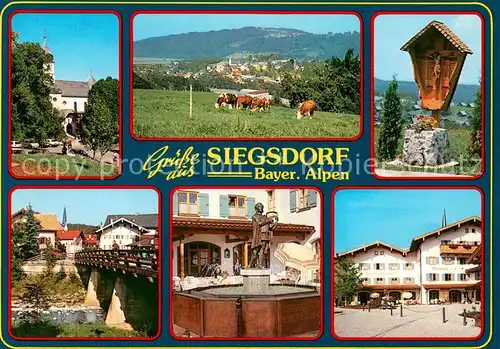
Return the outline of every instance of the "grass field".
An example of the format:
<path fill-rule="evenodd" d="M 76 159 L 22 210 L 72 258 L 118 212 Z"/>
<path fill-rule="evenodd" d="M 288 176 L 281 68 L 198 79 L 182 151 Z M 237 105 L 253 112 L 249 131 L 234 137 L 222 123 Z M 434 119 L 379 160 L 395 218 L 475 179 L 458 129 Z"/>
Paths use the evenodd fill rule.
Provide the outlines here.
<path fill-rule="evenodd" d="M 451 159 L 460 163 L 458 166 L 451 168 L 441 168 L 436 170 L 432 170 L 432 172 L 439 173 L 444 173 L 466 175 L 474 176 L 481 172 L 481 159 L 470 159 L 468 152 L 468 143 L 470 131 L 469 129 L 448 129 L 448 135 L 450 146 Z M 406 166 L 402 168 L 396 166 L 384 165 L 384 168 L 390 170 L 402 170 L 424 172 L 424 171 L 421 167 L 413 166 Z M 398 144 L 397 156 L 402 158 L 403 154 L 403 138 L 402 136 Z M 375 128 L 375 149 L 377 149 L 378 139 L 379 135 L 378 128 Z"/>
<path fill-rule="evenodd" d="M 20 177 L 39 176 L 55 177 L 60 176 L 70 176 L 75 177 L 86 176 L 107 177 L 117 175 L 117 169 L 114 165 L 99 162 L 88 158 L 84 158 L 77 156 L 71 156 L 52 154 L 13 154 L 12 159 L 13 165 L 12 169 L 15 175 Z"/>
<path fill-rule="evenodd" d="M 360 115 L 338 114 L 327 112 L 316 112 L 313 118 L 297 120 L 295 109 L 273 106 L 269 112 L 252 112 L 244 110 L 231 110 L 226 108 L 215 109 L 216 94 L 209 92 L 193 92 L 193 118 L 189 120 L 189 92 L 179 91 L 153 90 L 134 90 L 134 134 L 139 137 L 162 138 L 203 138 L 207 137 L 248 138 L 280 138 L 301 138 L 354 138 L 360 133 Z"/>

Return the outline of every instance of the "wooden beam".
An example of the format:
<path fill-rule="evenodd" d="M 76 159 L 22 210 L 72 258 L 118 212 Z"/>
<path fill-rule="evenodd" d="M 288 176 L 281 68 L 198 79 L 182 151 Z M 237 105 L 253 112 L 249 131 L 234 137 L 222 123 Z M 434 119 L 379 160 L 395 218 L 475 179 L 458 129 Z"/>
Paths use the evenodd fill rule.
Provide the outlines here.
<path fill-rule="evenodd" d="M 180 275 L 182 281 L 185 277 L 185 267 L 184 248 L 184 240 L 181 240 L 180 243 L 179 252 L 180 250 L 180 264 L 181 262 L 180 269 Z"/>

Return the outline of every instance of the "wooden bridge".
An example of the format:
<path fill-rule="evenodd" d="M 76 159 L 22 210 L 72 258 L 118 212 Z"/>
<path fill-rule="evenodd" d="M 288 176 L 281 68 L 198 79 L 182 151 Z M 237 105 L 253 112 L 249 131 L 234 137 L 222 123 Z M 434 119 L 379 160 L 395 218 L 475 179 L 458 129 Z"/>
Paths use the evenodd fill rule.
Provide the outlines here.
<path fill-rule="evenodd" d="M 85 266 L 111 270 L 116 271 L 120 271 L 138 276 L 142 276 L 157 279 L 158 275 L 158 250 L 141 249 L 137 250 L 96 250 L 82 251 L 75 254 L 75 265 Z"/>

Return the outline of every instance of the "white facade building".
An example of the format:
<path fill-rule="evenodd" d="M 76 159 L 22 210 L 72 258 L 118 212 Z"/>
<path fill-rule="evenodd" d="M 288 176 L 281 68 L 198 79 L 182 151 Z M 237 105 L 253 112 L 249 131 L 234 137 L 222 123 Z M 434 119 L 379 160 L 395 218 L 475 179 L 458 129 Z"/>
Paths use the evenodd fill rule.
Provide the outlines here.
<path fill-rule="evenodd" d="M 46 37 L 44 33 L 43 46 L 46 56 L 45 69 L 52 78 L 53 84 L 50 97 L 53 107 L 59 111 L 62 119 L 62 124 L 65 132 L 71 136 L 76 136 L 81 119 L 84 114 L 88 99 L 88 94 L 93 85 L 96 81 L 90 72 L 87 81 L 56 80 L 54 57 L 47 44 Z"/>
<path fill-rule="evenodd" d="M 371 293 L 387 294 L 394 299 L 401 299 L 402 292 L 412 292 L 413 298 L 422 304 L 430 304 L 438 300 L 448 303 L 481 302 L 481 283 L 479 270 L 473 273 L 469 271 L 477 269 L 477 265 L 471 263 L 468 259 L 477 249 L 481 248 L 481 219 L 474 216 L 438 229 L 413 239 L 409 249 L 401 249 L 381 242 L 377 242 L 367 245 L 336 255 L 335 259 L 350 258 L 359 266 L 364 280 L 363 287 L 354 300 L 363 304 L 368 301 Z"/>
<path fill-rule="evenodd" d="M 173 196 L 172 209 L 173 216 L 172 247 L 173 261 L 172 259 L 173 277 L 194 276 L 203 276 L 203 266 L 217 264 L 230 275 L 238 274 L 238 269 L 247 265 L 251 256 L 250 245 L 253 229 L 251 220 L 255 211 L 253 206 L 260 201 L 264 206 L 264 212 L 276 211 L 280 219 L 272 240 L 269 265 L 272 273 L 276 274 L 284 271 L 286 267 L 273 256 L 279 243 L 294 242 L 311 248 L 320 254 L 321 214 L 321 203 L 317 192 L 309 189 L 278 189 L 274 190 L 258 189 L 188 189 L 176 191 Z"/>
<path fill-rule="evenodd" d="M 113 245 L 117 244 L 119 249 L 130 249 L 129 245 L 135 242 L 140 238 L 142 234 L 150 232 L 141 226 L 124 218 L 121 218 L 102 227 L 98 230 L 96 232 L 99 242 L 99 249 L 105 250 L 109 250 L 113 249 Z"/>

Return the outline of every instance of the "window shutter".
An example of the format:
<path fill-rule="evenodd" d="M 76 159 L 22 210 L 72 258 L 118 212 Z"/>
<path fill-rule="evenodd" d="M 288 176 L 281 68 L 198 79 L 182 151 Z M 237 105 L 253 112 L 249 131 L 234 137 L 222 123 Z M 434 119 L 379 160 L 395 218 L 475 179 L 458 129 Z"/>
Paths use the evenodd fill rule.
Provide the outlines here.
<path fill-rule="evenodd" d="M 247 216 L 248 218 L 252 217 L 254 213 L 254 209 L 256 202 L 255 198 L 251 197 L 247 197 L 246 201 L 247 209 Z"/>
<path fill-rule="evenodd" d="M 173 195 L 173 199 L 172 204 L 173 205 L 172 209 L 173 215 L 177 215 L 178 213 L 178 194 L 176 191 Z"/>
<path fill-rule="evenodd" d="M 455 281 L 456 279 L 456 275 L 455 274 L 451 274 L 451 281 Z"/>
<path fill-rule="evenodd" d="M 430 281 L 430 274 L 426 274 L 426 281 Z"/>
<path fill-rule="evenodd" d="M 297 190 L 293 189 L 295 190 L 290 190 L 290 212 L 292 213 L 296 212 L 297 206 Z"/>
<path fill-rule="evenodd" d="M 206 193 L 199 193 L 198 196 L 199 203 L 199 207 L 200 213 L 199 211 L 200 216 L 208 217 L 209 215 L 209 195 Z"/>
<path fill-rule="evenodd" d="M 226 195 L 220 195 L 219 202 L 220 200 L 220 208 L 219 213 L 220 217 L 227 218 L 229 215 L 229 207 L 228 196 Z"/>
<path fill-rule="evenodd" d="M 308 207 L 317 207 L 317 200 L 318 194 L 316 190 L 308 190 Z"/>
<path fill-rule="evenodd" d="M 436 274 L 436 281 L 439 281 L 440 279 L 440 278 L 439 274 Z"/>
<path fill-rule="evenodd" d="M 430 257 L 426 257 L 426 264 L 429 265 L 430 263 Z"/>

